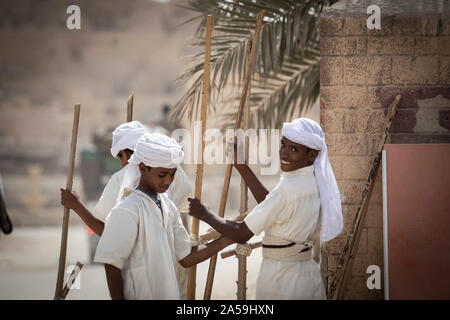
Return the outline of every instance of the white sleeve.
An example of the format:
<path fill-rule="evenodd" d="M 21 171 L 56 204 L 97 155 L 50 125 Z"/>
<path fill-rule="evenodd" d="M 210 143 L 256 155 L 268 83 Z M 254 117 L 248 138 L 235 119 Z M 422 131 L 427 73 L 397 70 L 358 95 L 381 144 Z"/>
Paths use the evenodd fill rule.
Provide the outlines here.
<path fill-rule="evenodd" d="M 110 264 L 122 270 L 124 264 L 129 257 L 134 247 L 136 241 L 138 230 L 138 221 L 139 219 L 137 214 L 121 207 L 115 207 L 111 212 L 107 220 L 101 237 L 99 241 L 94 259 L 94 262 L 99 263 Z"/>
<path fill-rule="evenodd" d="M 174 217 L 172 226 L 174 234 L 174 240 L 175 254 L 177 261 L 181 260 L 191 253 L 191 247 L 192 249 L 190 238 L 188 233 L 183 224 L 179 211 L 172 202 L 170 208 Z"/>
<path fill-rule="evenodd" d="M 281 188 L 276 188 L 266 196 L 265 200 L 258 204 L 249 214 L 244 220 L 244 221 L 248 228 L 252 231 L 254 235 L 258 235 L 267 228 L 274 223 L 279 215 L 283 210 L 287 202 L 287 196 Z"/>
<path fill-rule="evenodd" d="M 117 204 L 119 192 L 120 192 L 120 184 L 116 175 L 113 175 L 110 179 L 106 185 L 98 202 L 92 214 L 105 223 L 106 218 L 111 211 L 113 207 Z"/>

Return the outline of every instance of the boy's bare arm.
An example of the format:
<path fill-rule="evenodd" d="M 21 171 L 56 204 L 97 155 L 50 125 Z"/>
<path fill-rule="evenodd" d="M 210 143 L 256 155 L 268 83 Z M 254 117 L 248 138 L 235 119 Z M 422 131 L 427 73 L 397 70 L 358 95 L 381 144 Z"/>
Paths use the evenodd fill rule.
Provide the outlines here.
<path fill-rule="evenodd" d="M 232 240 L 223 236 L 205 245 L 200 245 L 193 248 L 190 254 L 178 262 L 185 268 L 188 268 L 205 260 L 209 258 L 216 253 L 223 249 L 229 245 L 234 243 L 235 241 Z"/>
<path fill-rule="evenodd" d="M 260 203 L 264 200 L 269 192 L 262 184 L 247 164 L 239 164 L 235 163 L 234 166 L 240 174 L 249 188 L 257 202 Z"/>
<path fill-rule="evenodd" d="M 114 266 L 109 264 L 105 264 L 105 269 L 107 281 L 108 286 L 112 300 L 124 300 L 123 285 L 123 281 L 121 273 L 121 270 Z"/>
<path fill-rule="evenodd" d="M 234 150 L 233 157 L 234 155 L 233 164 L 234 166 L 240 174 L 249 188 L 258 203 L 262 202 L 265 198 L 269 192 L 262 184 L 250 168 L 246 163 L 239 163 L 238 158 L 238 146 L 235 142 L 234 146 Z M 240 149 L 241 153 L 244 150 Z"/>
<path fill-rule="evenodd" d="M 76 212 L 89 228 L 91 228 L 94 232 L 100 236 L 102 235 L 104 228 L 104 223 L 93 215 L 87 208 L 81 200 L 77 193 L 74 191 L 70 192 L 64 189 L 60 189 L 61 191 L 61 204 L 65 207 L 71 209 Z"/>
<path fill-rule="evenodd" d="M 223 235 L 233 240 L 234 242 L 243 243 L 247 242 L 250 238 L 254 236 L 253 232 L 248 228 L 245 222 L 232 221 L 222 218 L 217 215 L 212 213 L 205 207 L 201 203 L 198 199 L 188 198 L 189 204 L 189 215 L 194 217 L 207 223 L 218 232 Z"/>

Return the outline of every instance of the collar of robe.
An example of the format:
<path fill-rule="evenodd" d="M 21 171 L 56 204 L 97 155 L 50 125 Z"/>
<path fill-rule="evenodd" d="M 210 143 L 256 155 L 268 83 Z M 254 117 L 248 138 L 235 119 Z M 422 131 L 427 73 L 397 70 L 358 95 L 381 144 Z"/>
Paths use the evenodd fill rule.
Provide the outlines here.
<path fill-rule="evenodd" d="M 314 167 L 315 166 L 311 165 L 309 166 L 308 166 L 291 171 L 287 172 L 284 172 L 280 175 L 283 177 L 292 177 L 302 175 L 313 175 L 314 171 Z"/>
<path fill-rule="evenodd" d="M 158 194 L 157 196 L 160 201 L 161 205 L 161 209 L 159 208 L 155 202 L 147 193 L 142 191 L 138 189 L 134 189 L 130 190 L 133 192 L 133 191 L 137 193 L 138 195 L 142 196 L 148 200 L 150 201 L 151 205 L 155 207 L 159 213 L 160 211 L 161 213 L 160 217 L 162 220 L 162 224 L 165 229 L 166 225 L 165 220 L 166 220 L 165 215 L 165 207 L 163 203 L 163 201 L 161 201 L 161 196 Z"/>

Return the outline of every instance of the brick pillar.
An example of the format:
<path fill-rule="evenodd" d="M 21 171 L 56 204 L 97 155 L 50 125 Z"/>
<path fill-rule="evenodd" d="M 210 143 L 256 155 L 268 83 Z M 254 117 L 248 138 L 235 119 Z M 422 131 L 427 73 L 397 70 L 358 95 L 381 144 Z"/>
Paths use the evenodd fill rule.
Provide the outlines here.
<path fill-rule="evenodd" d="M 362 191 L 369 173 L 371 162 L 381 137 L 387 108 L 397 94 L 403 94 L 391 132 L 389 143 L 450 143 L 450 8 L 445 0 L 427 1 L 398 0 L 393 2 L 379 0 L 341 1 L 323 11 L 320 21 L 321 51 L 320 82 L 321 125 L 325 132 L 330 158 L 343 199 L 344 230 L 340 236 L 326 244 L 328 255 L 328 269 L 331 273 L 335 270 L 337 258 L 342 251 L 349 229 L 362 195 Z M 383 299 L 384 293 L 383 284 L 381 290 L 368 290 L 366 286 L 367 277 L 366 270 L 369 265 L 379 265 L 383 273 L 382 203 L 381 170 L 380 166 L 367 215 L 362 227 L 361 241 L 346 288 L 345 299 Z M 368 5 L 378 5 L 381 10 L 381 29 L 369 30 L 365 23 L 369 16 L 366 12 Z"/>

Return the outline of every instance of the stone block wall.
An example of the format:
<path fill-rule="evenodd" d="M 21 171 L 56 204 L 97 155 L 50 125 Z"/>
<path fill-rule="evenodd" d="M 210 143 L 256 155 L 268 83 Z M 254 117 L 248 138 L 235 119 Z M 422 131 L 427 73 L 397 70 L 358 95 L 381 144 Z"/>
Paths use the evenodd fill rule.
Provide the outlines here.
<path fill-rule="evenodd" d="M 325 132 L 330 159 L 335 173 L 343 200 L 344 229 L 341 235 L 326 244 L 329 276 L 328 283 L 332 281 L 337 259 L 342 250 L 356 212 L 384 126 L 384 119 L 388 107 L 398 93 L 403 96 L 387 142 L 394 143 L 450 143 L 450 9 L 445 1 L 413 1 L 402 0 L 392 3 L 385 1 L 341 1 L 323 11 L 320 19 L 321 53 L 320 82 L 321 124 Z M 382 205 L 381 167 L 377 176 L 366 219 L 363 223 L 360 243 L 345 291 L 345 299 L 383 299 L 384 290 L 368 290 L 366 286 L 367 275 L 366 270 L 369 265 L 378 265 L 383 273 Z M 368 5 L 378 5 L 381 10 L 381 29 L 368 30 L 366 21 L 369 16 L 366 12 Z"/>

